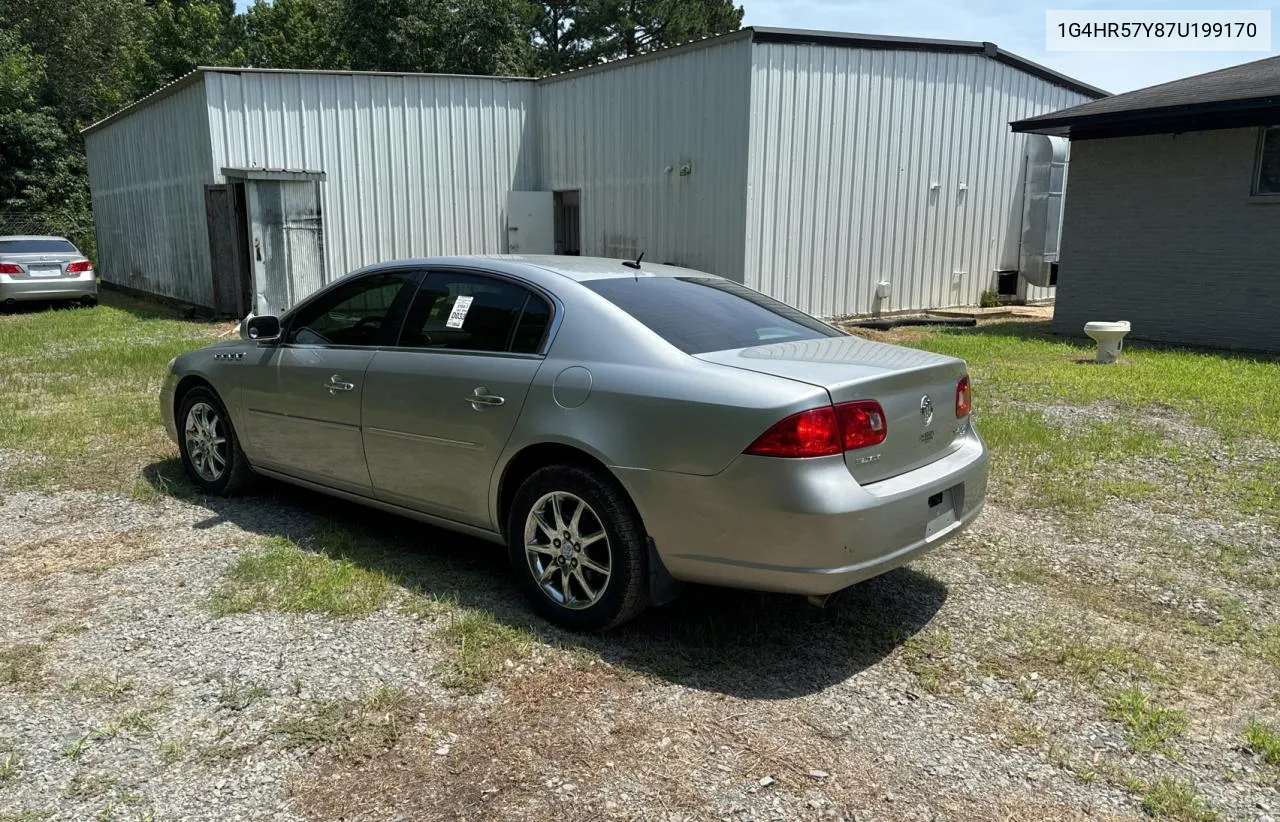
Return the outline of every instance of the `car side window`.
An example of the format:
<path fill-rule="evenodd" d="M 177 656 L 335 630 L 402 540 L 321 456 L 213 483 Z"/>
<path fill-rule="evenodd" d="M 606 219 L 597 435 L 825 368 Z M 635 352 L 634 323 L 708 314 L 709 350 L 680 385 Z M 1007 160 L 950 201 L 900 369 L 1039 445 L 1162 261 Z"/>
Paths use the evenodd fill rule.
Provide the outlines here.
<path fill-rule="evenodd" d="M 394 344 L 406 306 L 412 295 L 411 286 L 417 282 L 418 272 L 400 270 L 371 273 L 337 288 L 305 306 L 291 320 L 286 339 L 288 343 L 319 345 L 373 346 Z"/>
<path fill-rule="evenodd" d="M 520 285 L 494 277 L 470 273 L 444 271 L 429 273 L 423 281 L 409 310 L 399 343 L 401 347 L 497 352 L 536 353 L 540 347 L 551 318 L 551 306 L 543 297 Z"/>

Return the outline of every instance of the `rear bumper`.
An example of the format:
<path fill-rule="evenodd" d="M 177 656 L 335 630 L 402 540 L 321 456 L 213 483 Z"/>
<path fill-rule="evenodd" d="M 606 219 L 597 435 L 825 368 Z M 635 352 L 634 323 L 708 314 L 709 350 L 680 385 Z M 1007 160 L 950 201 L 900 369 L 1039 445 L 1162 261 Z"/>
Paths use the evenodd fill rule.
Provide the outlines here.
<path fill-rule="evenodd" d="M 0 274 L 0 303 L 15 301 L 35 301 L 69 299 L 80 299 L 98 296 L 97 274 L 91 273 L 85 276 L 48 278 L 16 278 Z"/>
<path fill-rule="evenodd" d="M 985 500 L 989 455 L 973 427 L 951 454 L 926 466 L 880 482 L 860 486 L 851 478 L 842 456 L 797 460 L 743 456 L 713 478 L 617 468 L 617 472 L 637 505 L 665 566 L 674 578 L 690 582 L 809 595 L 825 595 L 899 567 L 956 536 L 979 515 Z M 929 500 L 941 494 L 944 502 L 931 508 Z"/>

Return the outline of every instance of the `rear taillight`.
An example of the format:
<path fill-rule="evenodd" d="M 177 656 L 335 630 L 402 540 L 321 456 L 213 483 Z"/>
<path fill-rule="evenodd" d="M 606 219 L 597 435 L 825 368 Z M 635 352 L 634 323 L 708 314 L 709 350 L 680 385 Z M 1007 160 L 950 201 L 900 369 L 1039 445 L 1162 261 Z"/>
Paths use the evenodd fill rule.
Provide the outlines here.
<path fill-rule="evenodd" d="M 829 405 L 794 414 L 776 423 L 747 448 L 745 453 L 760 456 L 787 457 L 796 458 L 834 455 L 841 452 L 841 436 L 834 408 Z"/>
<path fill-rule="evenodd" d="M 776 423 L 747 448 L 745 453 L 752 455 L 795 458 L 829 456 L 882 443 L 888 432 L 883 410 L 877 401 L 863 400 L 808 410 L 790 416 Z"/>
<path fill-rule="evenodd" d="M 843 450 L 848 451 L 876 445 L 884 441 L 887 435 L 887 426 L 882 408 L 878 402 L 871 400 L 864 400 L 839 404 L 834 407 L 843 433 Z"/>
<path fill-rule="evenodd" d="M 19 265 L 8 263 L 0 263 L 0 274 L 23 274 L 22 268 Z"/>
<path fill-rule="evenodd" d="M 966 417 L 971 413 L 972 403 L 970 380 L 968 374 L 957 382 L 955 404 L 955 415 L 958 419 Z"/>
<path fill-rule="evenodd" d="M 92 270 L 92 263 L 86 260 L 84 261 L 78 261 L 68 264 L 66 271 L 69 273 L 83 273 Z"/>

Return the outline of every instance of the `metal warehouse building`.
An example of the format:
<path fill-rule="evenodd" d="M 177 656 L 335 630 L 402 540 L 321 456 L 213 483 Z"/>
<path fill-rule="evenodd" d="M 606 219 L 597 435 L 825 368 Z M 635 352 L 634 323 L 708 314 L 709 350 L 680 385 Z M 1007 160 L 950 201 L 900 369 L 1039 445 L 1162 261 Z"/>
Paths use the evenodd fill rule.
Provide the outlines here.
<path fill-rule="evenodd" d="M 1096 99 L 1106 93 L 987 44 L 752 28 L 670 49 L 544 79 L 212 68 L 198 70 L 85 130 L 100 269 L 107 282 L 232 314 L 278 312 L 329 280 L 376 260 L 454 253 L 566 253 L 671 262 L 731 277 L 822 317 L 971 304 L 998 285 L 1027 299 L 1045 298 L 1056 233 L 1065 160 L 1052 138 L 1011 133 L 1007 123 Z"/>

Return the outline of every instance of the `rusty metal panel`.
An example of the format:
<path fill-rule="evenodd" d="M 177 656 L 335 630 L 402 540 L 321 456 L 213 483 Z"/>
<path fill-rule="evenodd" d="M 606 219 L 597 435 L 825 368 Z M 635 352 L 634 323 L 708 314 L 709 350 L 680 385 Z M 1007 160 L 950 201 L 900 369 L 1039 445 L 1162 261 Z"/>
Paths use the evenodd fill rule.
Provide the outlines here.
<path fill-rule="evenodd" d="M 105 281 L 206 307 L 214 306 L 204 185 L 216 183 L 211 157 L 204 84 L 197 72 L 156 93 L 155 101 L 131 111 L 128 115 L 99 126 L 85 134 L 98 257 L 96 265 Z"/>
<path fill-rule="evenodd" d="M 976 304 L 985 288 L 995 289 L 995 270 L 1017 266 L 1021 220 L 1025 135 L 1011 133 L 1008 122 L 1088 101 L 1089 97 L 980 54 L 861 48 L 833 45 L 758 43 L 753 45 L 745 268 L 748 284 L 818 315 L 834 316 Z M 1052 289 L 1028 288 L 1030 299 L 1052 296 Z M 876 298 L 879 282 L 889 282 L 888 299 Z"/>

